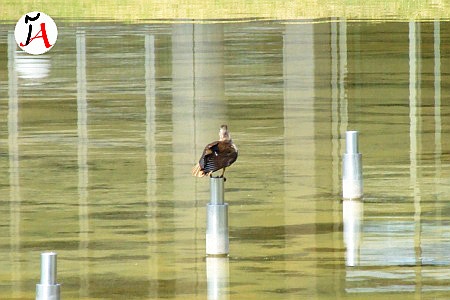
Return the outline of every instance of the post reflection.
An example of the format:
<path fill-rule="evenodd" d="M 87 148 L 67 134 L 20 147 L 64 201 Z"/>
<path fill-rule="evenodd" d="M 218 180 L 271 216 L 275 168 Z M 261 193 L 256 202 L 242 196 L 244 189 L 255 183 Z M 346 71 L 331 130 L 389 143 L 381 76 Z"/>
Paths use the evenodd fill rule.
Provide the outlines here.
<path fill-rule="evenodd" d="M 206 258 L 206 266 L 207 288 L 207 300 L 225 300 L 229 299 L 229 257 L 210 257 L 210 256 Z"/>
<path fill-rule="evenodd" d="M 185 174 L 189 174 L 192 164 L 192 160 L 195 155 L 194 141 L 196 128 L 196 106 L 197 108 L 195 83 L 196 79 L 195 64 L 201 58 L 196 58 L 195 47 L 194 48 L 196 38 L 193 24 L 178 24 L 172 26 L 172 147 L 174 155 L 172 155 L 173 165 L 173 179 L 174 187 L 172 195 L 175 206 L 184 206 L 187 201 L 192 203 L 195 199 L 194 190 L 185 188 L 192 183 L 191 178 Z M 195 248 L 198 238 L 198 234 L 195 230 L 190 233 L 185 233 L 175 232 L 175 239 L 182 239 L 188 237 L 192 241 L 191 246 Z M 193 216 L 183 215 L 182 218 L 185 225 L 195 227 L 198 217 L 198 210 L 196 209 Z M 197 120 L 202 120 L 203 115 L 199 115 Z"/>
<path fill-rule="evenodd" d="M 441 167 L 442 145 L 442 129 L 441 106 L 441 60 L 440 25 L 440 21 L 433 21 L 433 39 L 434 75 L 434 118 L 435 126 L 434 130 L 435 146 L 435 159 L 436 177 L 439 178 L 441 174 Z"/>
<path fill-rule="evenodd" d="M 192 76 L 194 102 L 193 119 L 195 128 L 193 133 L 194 138 L 195 160 L 199 157 L 204 146 L 210 142 L 211 137 L 217 137 L 218 133 L 218 129 L 221 124 L 228 122 L 227 109 L 227 102 L 225 98 L 224 83 L 224 36 L 222 24 L 196 24 L 192 26 L 192 50 L 186 52 L 192 54 L 192 69 L 190 73 Z"/>
<path fill-rule="evenodd" d="M 414 240 L 415 258 L 416 264 L 420 266 L 422 264 L 421 245 L 421 230 L 422 226 L 421 213 L 421 188 L 418 176 L 419 163 L 418 156 L 422 149 L 420 147 L 422 134 L 421 121 L 422 123 L 421 98 L 420 87 L 421 83 L 420 72 L 421 65 L 420 36 L 420 24 L 411 21 L 409 24 L 409 94 L 410 120 L 410 185 L 413 191 L 414 207 L 414 222 L 415 226 L 414 235 Z M 419 271 L 418 275 L 421 276 Z"/>
<path fill-rule="evenodd" d="M 344 243 L 346 247 L 346 266 L 352 267 L 360 265 L 360 254 L 361 232 L 363 224 L 363 202 L 358 200 L 343 200 L 343 231 Z"/>
<path fill-rule="evenodd" d="M 144 63 L 145 73 L 145 107 L 146 117 L 145 122 L 146 126 L 145 134 L 146 170 L 147 175 L 146 182 L 147 203 L 148 233 L 149 253 L 155 253 L 152 259 L 149 259 L 148 274 L 150 280 L 156 280 L 161 277 L 162 270 L 161 266 L 165 263 L 170 263 L 170 261 L 165 260 L 163 255 L 159 254 L 162 251 L 157 249 L 158 239 L 161 237 L 159 231 L 162 226 L 161 222 L 158 222 L 156 216 L 160 213 L 159 209 L 157 191 L 158 193 L 157 176 L 159 170 L 157 162 L 157 153 L 156 149 L 157 141 L 157 128 L 156 116 L 157 112 L 156 99 L 156 61 L 155 36 L 146 34 L 144 42 L 145 59 Z M 156 291 L 154 286 L 149 285 L 148 295 L 151 299 L 155 294 L 158 298 L 160 293 L 158 284 Z"/>
<path fill-rule="evenodd" d="M 30 55 L 24 52 L 20 52 L 16 54 L 16 63 L 15 63 L 18 75 L 18 77 L 25 81 L 29 85 L 35 85 L 39 84 L 45 80 L 49 76 L 51 67 L 51 62 L 50 58 L 46 55 Z"/>
<path fill-rule="evenodd" d="M 16 68 L 16 44 L 13 32 L 8 33 L 8 142 L 9 164 L 10 208 L 10 225 L 9 223 L 11 276 L 13 297 L 20 295 L 21 285 L 21 263 L 20 255 L 21 233 L 21 198 L 20 191 L 19 136 L 19 107 L 18 84 L 18 76 Z"/>
<path fill-rule="evenodd" d="M 77 67 L 76 71 L 77 79 L 77 124 L 78 148 L 77 153 L 78 159 L 78 211 L 79 233 L 79 254 L 82 259 L 80 261 L 80 283 L 79 298 L 86 297 L 89 295 L 89 267 L 88 263 L 89 259 L 89 197 L 88 193 L 89 179 L 88 154 L 89 139 L 88 132 L 88 105 L 87 101 L 86 54 L 86 35 L 84 30 L 78 30 L 76 34 L 76 57 Z"/>
<path fill-rule="evenodd" d="M 330 38 L 331 70 L 330 69 L 331 77 L 330 83 L 331 89 L 331 125 L 332 147 L 332 160 L 333 194 L 339 194 L 341 185 L 339 175 L 341 163 L 340 154 L 344 144 L 344 135 L 347 130 L 348 122 L 348 108 L 346 88 L 347 64 L 347 44 L 346 31 L 347 27 L 345 21 L 330 22 L 330 28 L 331 34 Z"/>
<path fill-rule="evenodd" d="M 315 180 L 316 174 L 316 164 L 317 146 L 314 140 L 308 138 L 315 135 L 317 129 L 314 124 L 315 112 L 314 100 L 316 95 L 315 84 L 315 69 L 316 71 L 314 44 L 314 24 L 304 26 L 292 25 L 285 25 L 283 40 L 283 106 L 283 140 L 284 168 L 283 172 L 284 182 L 284 210 L 283 214 L 284 222 L 290 222 L 296 216 L 290 216 L 290 212 L 296 209 L 296 203 L 288 200 L 302 195 L 303 189 L 298 188 L 306 185 L 317 189 Z M 304 203 L 304 209 L 315 211 L 317 207 L 315 201 L 308 201 Z M 314 289 L 318 283 L 312 275 L 309 280 L 310 289 Z M 317 242 L 315 236 L 311 236 L 307 242 L 311 247 L 315 247 Z M 293 284 L 289 280 L 285 280 L 285 285 Z M 305 174 L 304 170 L 308 170 L 308 174 Z M 313 214 L 312 218 L 317 217 Z"/>
<path fill-rule="evenodd" d="M 316 154 L 315 143 L 314 139 L 308 139 L 308 137 L 314 136 L 316 127 L 314 123 L 315 111 L 314 102 L 315 96 L 315 66 L 314 35 L 314 25 L 308 25 L 302 26 L 294 25 L 286 25 L 283 41 L 283 66 L 284 100 L 284 149 L 285 165 L 288 166 L 294 162 L 298 163 L 300 158 L 309 163 L 302 168 L 295 168 L 287 167 L 284 169 L 286 180 L 290 182 L 285 186 L 288 190 L 300 182 L 291 182 L 303 177 L 302 169 L 307 169 L 314 172 L 315 168 L 315 158 Z M 305 178 L 302 178 L 301 184 L 314 184 L 314 173 L 306 178 L 312 182 L 305 182 Z M 287 210 L 291 209 L 286 205 Z"/>

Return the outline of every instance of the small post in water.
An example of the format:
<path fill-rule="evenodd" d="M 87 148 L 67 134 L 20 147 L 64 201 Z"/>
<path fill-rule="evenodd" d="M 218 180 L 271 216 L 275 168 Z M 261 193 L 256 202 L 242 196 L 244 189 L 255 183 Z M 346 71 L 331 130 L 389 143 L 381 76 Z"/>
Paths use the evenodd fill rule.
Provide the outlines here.
<path fill-rule="evenodd" d="M 56 283 L 57 269 L 57 254 L 54 252 L 45 252 L 41 254 L 41 278 L 40 283 L 36 285 L 36 300 L 60 300 L 60 284 Z"/>
<path fill-rule="evenodd" d="M 211 177 L 210 180 L 211 197 L 210 201 L 207 205 L 206 246 L 206 255 L 220 255 L 224 256 L 228 255 L 229 251 L 228 221 L 228 204 L 224 202 L 224 177 Z"/>
<path fill-rule="evenodd" d="M 346 152 L 343 157 L 343 199 L 358 199 L 362 198 L 363 194 L 362 162 L 362 156 L 358 149 L 358 131 L 346 131 Z"/>

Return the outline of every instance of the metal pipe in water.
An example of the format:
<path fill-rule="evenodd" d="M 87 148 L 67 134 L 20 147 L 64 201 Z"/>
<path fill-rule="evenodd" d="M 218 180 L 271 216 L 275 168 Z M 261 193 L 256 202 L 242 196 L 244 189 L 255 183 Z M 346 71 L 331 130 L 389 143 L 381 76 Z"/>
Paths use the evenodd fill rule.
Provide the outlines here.
<path fill-rule="evenodd" d="M 358 131 L 346 131 L 346 152 L 343 157 L 343 199 L 357 199 L 362 198 L 363 194 L 363 187 L 362 164 L 362 156 L 359 152 L 358 145 Z"/>
<path fill-rule="evenodd" d="M 228 255 L 229 251 L 228 213 L 228 204 L 224 202 L 224 178 L 216 177 L 210 177 L 211 198 L 210 201 L 207 205 L 206 244 L 206 255 Z"/>
<path fill-rule="evenodd" d="M 41 254 L 41 276 L 40 283 L 36 285 L 36 300 L 60 300 L 60 284 L 56 283 L 57 269 L 57 254 L 54 252 L 45 252 Z"/>
<path fill-rule="evenodd" d="M 224 204 L 224 178 L 222 177 L 210 177 L 210 203 L 213 204 Z"/>

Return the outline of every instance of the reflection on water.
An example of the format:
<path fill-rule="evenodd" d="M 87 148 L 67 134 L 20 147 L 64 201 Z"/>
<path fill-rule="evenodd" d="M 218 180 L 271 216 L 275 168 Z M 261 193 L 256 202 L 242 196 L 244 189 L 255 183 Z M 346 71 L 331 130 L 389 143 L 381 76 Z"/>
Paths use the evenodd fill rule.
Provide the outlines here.
<path fill-rule="evenodd" d="M 207 257 L 206 260 L 207 292 L 207 299 L 222 299 L 224 300 L 229 299 L 228 285 L 229 285 L 229 257 Z"/>
<path fill-rule="evenodd" d="M 30 84 L 38 84 L 38 79 L 44 78 L 48 76 L 50 71 L 50 62 L 47 56 L 43 56 L 31 57 L 24 52 L 19 52 L 14 54 L 15 56 L 15 69 L 17 70 L 19 78 L 28 79 L 30 80 Z"/>
<path fill-rule="evenodd" d="M 448 55 L 449 23 L 297 23 L 291 24 L 250 22 L 235 24 L 175 24 L 171 25 L 73 24 L 61 25 L 58 46 L 41 58 L 29 59 L 17 52 L 11 28 L 0 25 L 1 36 L 0 103 L 0 155 L 1 225 L 0 298 L 33 298 L 38 276 L 39 252 L 55 249 L 59 257 L 59 279 L 64 299 L 124 298 L 149 299 L 163 298 L 238 299 L 381 297 L 443 299 L 449 297 L 450 233 L 449 223 L 450 125 L 445 117 L 450 111 L 445 94 Z M 209 182 L 190 177 L 190 170 L 204 145 L 216 137 L 219 124 L 228 123 L 241 153 L 239 161 L 229 170 L 225 197 L 230 206 L 230 258 L 224 259 L 205 258 L 205 214 Z M 365 199 L 361 202 L 340 200 L 340 181 L 344 131 L 360 130 L 360 150 L 363 155 Z"/>
<path fill-rule="evenodd" d="M 354 267 L 360 265 L 360 246 L 362 226 L 363 206 L 363 201 L 343 200 L 343 237 L 346 249 L 346 266 Z"/>

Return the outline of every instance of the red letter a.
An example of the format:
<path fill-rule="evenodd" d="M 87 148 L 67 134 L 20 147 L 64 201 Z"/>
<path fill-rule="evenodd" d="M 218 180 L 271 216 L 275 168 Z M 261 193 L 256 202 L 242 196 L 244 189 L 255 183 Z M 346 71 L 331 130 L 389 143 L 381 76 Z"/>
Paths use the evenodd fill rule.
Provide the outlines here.
<path fill-rule="evenodd" d="M 48 40 L 45 28 L 45 23 L 41 23 L 40 25 L 41 29 L 34 37 L 29 40 L 28 44 L 24 45 L 21 41 L 20 46 L 23 47 L 31 43 L 34 39 L 39 38 L 43 38 L 44 42 L 46 48 L 50 48 L 51 46 Z M 37 35 L 42 32 L 42 35 L 40 36 Z"/>

